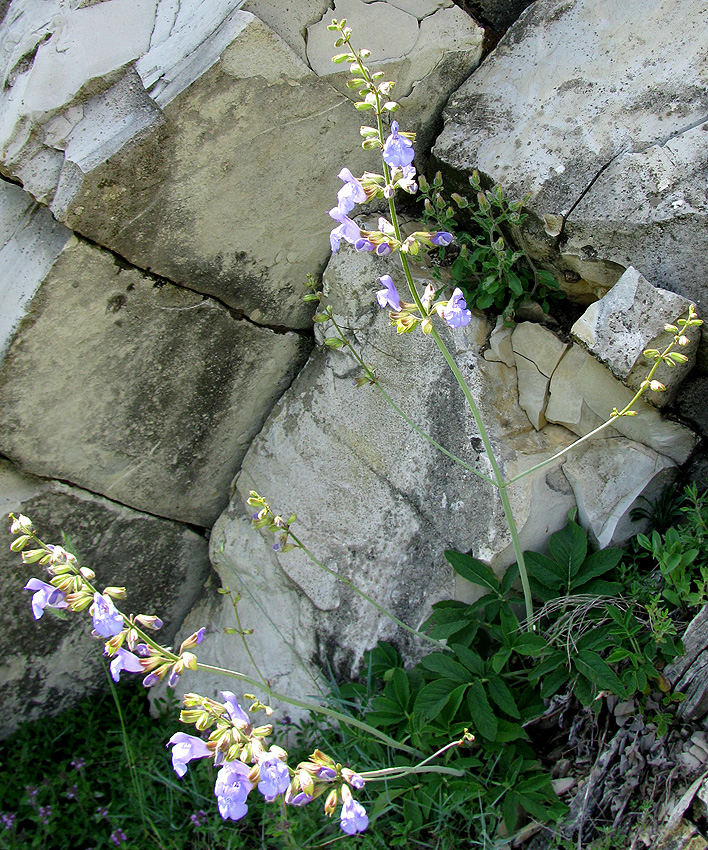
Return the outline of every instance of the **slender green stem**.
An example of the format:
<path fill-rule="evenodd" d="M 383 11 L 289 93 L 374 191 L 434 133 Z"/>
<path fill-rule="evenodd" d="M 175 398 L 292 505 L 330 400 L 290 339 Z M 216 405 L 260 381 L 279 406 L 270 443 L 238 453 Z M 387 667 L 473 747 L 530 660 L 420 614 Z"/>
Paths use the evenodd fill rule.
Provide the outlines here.
<path fill-rule="evenodd" d="M 238 633 L 240 636 L 245 650 L 258 676 L 263 684 L 267 684 L 266 680 L 261 671 L 252 654 L 246 638 L 246 633 L 243 629 L 238 611 L 238 603 L 239 599 L 235 599 L 229 590 L 229 596 L 234 612 L 236 618 Z"/>
<path fill-rule="evenodd" d="M 196 668 L 219 674 L 232 677 L 260 689 L 270 697 L 284 703 L 297 707 L 315 714 L 327 716 L 347 725 L 352 726 L 366 732 L 392 748 L 400 750 L 416 756 L 423 755 L 420 751 L 399 742 L 377 729 L 364 722 L 348 716 L 333 709 L 309 701 L 296 699 L 282 694 L 253 678 L 238 672 L 199 662 Z"/>
<path fill-rule="evenodd" d="M 440 648 L 444 648 L 446 644 L 408 625 L 393 614 L 371 597 L 355 585 L 351 580 L 328 567 L 313 555 L 310 551 L 294 533 L 289 530 L 288 533 L 293 542 L 300 548 L 315 565 L 349 587 L 362 598 L 404 630 L 435 645 Z"/>
<path fill-rule="evenodd" d="M 328 316 L 340 337 L 364 371 L 367 377 L 389 405 L 410 427 L 432 446 L 456 463 L 491 485 L 495 485 L 494 481 L 444 447 L 423 431 L 393 400 L 384 389 L 376 375 L 366 364 L 346 336 L 341 328 L 332 315 Z"/>
<path fill-rule="evenodd" d="M 428 767 L 430 762 L 444 753 L 451 748 L 460 746 L 465 740 L 464 737 L 462 740 L 452 741 L 416 765 L 396 767 L 364 772 L 360 774 L 367 781 L 389 778 L 399 778 L 410 774 L 432 772 L 443 773 L 460 776 L 465 775 L 465 771 L 453 768 L 438 766 Z"/>

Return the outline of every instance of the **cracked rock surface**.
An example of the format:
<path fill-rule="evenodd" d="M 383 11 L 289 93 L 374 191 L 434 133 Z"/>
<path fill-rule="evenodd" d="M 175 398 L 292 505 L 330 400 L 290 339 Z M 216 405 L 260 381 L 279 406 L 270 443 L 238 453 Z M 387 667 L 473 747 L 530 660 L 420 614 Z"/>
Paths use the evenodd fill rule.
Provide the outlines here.
<path fill-rule="evenodd" d="M 169 643 L 198 596 L 209 572 L 207 539 L 182 525 L 141 513 L 73 486 L 41 480 L 18 471 L 14 466 L 0 458 L 0 513 L 5 517 L 9 512 L 29 514 L 45 542 L 61 543 L 64 530 L 81 564 L 95 569 L 97 586 L 128 586 L 130 595 L 120 607 L 127 613 L 160 614 L 165 624 L 157 639 Z M 30 607 L 31 593 L 21 589 L 31 577 L 47 578 L 38 564 L 25 565 L 8 547 L 12 539 L 4 522 L 0 531 L 0 585 L 5 601 L 0 614 L 0 682 L 5 710 L 0 725 L 2 738 L 15 730 L 21 721 L 57 714 L 85 695 L 105 686 L 105 673 L 100 659 L 101 642 L 90 636 L 89 618 L 84 615 L 71 615 L 61 621 L 45 611 L 41 621 L 34 621 Z"/>
<path fill-rule="evenodd" d="M 531 231 L 524 236 L 532 253 L 557 271 L 561 285 L 579 300 L 589 301 L 602 295 L 631 263 L 654 284 L 697 300 L 705 299 L 705 281 L 694 275 L 690 258 L 708 251 L 705 138 L 708 114 L 706 79 L 708 8 L 701 0 L 679 0 L 672 4 L 651 0 L 642 4 L 641 21 L 633 4 L 586 0 L 539 0 L 511 27 L 492 54 L 450 100 L 445 112 L 445 126 L 432 151 L 444 168 L 462 184 L 474 168 L 517 198 L 530 191 Z M 562 272 L 572 272 L 573 284 L 567 283 Z"/>

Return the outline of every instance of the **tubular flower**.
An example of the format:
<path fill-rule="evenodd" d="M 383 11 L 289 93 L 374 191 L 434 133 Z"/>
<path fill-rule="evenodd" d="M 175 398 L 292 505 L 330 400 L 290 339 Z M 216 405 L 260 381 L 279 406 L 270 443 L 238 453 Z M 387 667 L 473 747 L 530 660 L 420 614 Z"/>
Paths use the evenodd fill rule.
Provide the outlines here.
<path fill-rule="evenodd" d="M 330 234 L 330 243 L 332 252 L 337 252 L 339 249 L 342 238 L 343 239 L 353 245 L 361 238 L 360 230 L 354 221 L 347 217 L 346 213 L 337 207 L 329 211 L 329 216 L 339 223 L 339 226 L 333 229 Z"/>
<path fill-rule="evenodd" d="M 348 168 L 344 168 L 339 172 L 338 176 L 344 183 L 337 193 L 338 207 L 343 213 L 348 213 L 358 204 L 365 202 L 367 198 L 366 192 L 358 179 L 354 177 Z"/>
<path fill-rule="evenodd" d="M 381 308 L 388 306 L 397 311 L 401 309 L 400 304 L 400 298 L 390 275 L 384 275 L 378 278 L 385 288 L 376 293 L 377 300 Z"/>
<path fill-rule="evenodd" d="M 262 753 L 258 759 L 260 779 L 257 786 L 259 791 L 265 798 L 267 802 L 272 802 L 278 795 L 286 792 L 290 785 L 290 775 L 287 767 L 275 752 Z"/>
<path fill-rule="evenodd" d="M 240 820 L 247 812 L 248 808 L 245 801 L 253 785 L 246 779 L 251 769 L 241 761 L 226 762 L 220 769 L 215 784 L 215 792 L 220 814 L 223 819 Z"/>
<path fill-rule="evenodd" d="M 343 831 L 350 835 L 365 831 L 368 826 L 369 820 L 366 814 L 364 807 L 353 798 L 346 784 L 341 791 L 343 803 L 340 815 L 340 825 Z"/>
<path fill-rule="evenodd" d="M 444 231 L 438 231 L 433 235 L 431 240 L 434 245 L 444 247 L 450 245 L 453 239 L 453 237 L 451 233 Z"/>
<path fill-rule="evenodd" d="M 143 668 L 138 657 L 127 650 L 118 648 L 110 664 L 110 672 L 114 681 L 118 683 L 121 672 L 136 673 L 143 673 Z"/>
<path fill-rule="evenodd" d="M 179 777 L 183 777 L 187 771 L 187 763 L 192 760 L 207 757 L 213 757 L 213 753 L 202 739 L 182 732 L 177 732 L 169 740 L 167 746 L 173 745 L 172 754 L 172 764 L 175 771 Z"/>
<path fill-rule="evenodd" d="M 451 297 L 446 306 L 441 308 L 440 313 L 450 327 L 454 329 L 466 326 L 471 322 L 472 316 L 471 311 L 467 309 L 466 302 L 459 288 L 455 288 Z"/>
<path fill-rule="evenodd" d="M 399 127 L 398 122 L 394 120 L 391 126 L 391 133 L 385 141 L 382 156 L 383 160 L 391 167 L 397 167 L 404 168 L 411 165 L 414 157 L 414 152 L 412 142 L 407 138 L 399 133 Z"/>
<path fill-rule="evenodd" d="M 95 633 L 105 638 L 109 638 L 120 633 L 123 627 L 123 616 L 116 610 L 111 598 L 95 592 L 93 605 L 91 607 L 91 611 Z"/>
<path fill-rule="evenodd" d="M 40 619 L 43 615 L 45 608 L 54 608 L 59 609 L 68 607 L 64 593 L 57 588 L 36 578 L 30 578 L 24 589 L 35 591 L 31 601 L 33 615 L 36 620 Z"/>

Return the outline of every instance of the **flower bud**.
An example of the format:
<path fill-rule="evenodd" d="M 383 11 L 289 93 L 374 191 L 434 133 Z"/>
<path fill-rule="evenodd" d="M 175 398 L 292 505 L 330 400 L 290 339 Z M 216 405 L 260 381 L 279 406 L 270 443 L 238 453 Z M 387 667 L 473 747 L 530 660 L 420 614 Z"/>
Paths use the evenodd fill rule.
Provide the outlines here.
<path fill-rule="evenodd" d="M 125 598 L 126 594 L 126 587 L 118 587 L 110 586 L 105 588 L 102 595 L 111 597 L 115 599 L 121 599 Z"/>
<path fill-rule="evenodd" d="M 658 380 L 652 380 L 649 385 L 652 391 L 665 391 L 666 387 Z"/>
<path fill-rule="evenodd" d="M 27 544 L 32 538 L 28 535 L 22 535 L 11 542 L 10 548 L 12 552 L 21 552 Z"/>
<path fill-rule="evenodd" d="M 32 549 L 34 550 L 23 551 L 21 556 L 24 563 L 27 564 L 35 563 L 45 556 L 45 550 L 41 549 Z"/>
<path fill-rule="evenodd" d="M 329 793 L 326 799 L 324 808 L 325 814 L 331 817 L 335 810 L 337 805 L 338 795 L 336 787 Z"/>
<path fill-rule="evenodd" d="M 197 670 L 198 665 L 196 656 L 189 652 L 184 652 L 181 657 L 183 665 L 187 668 L 191 670 Z"/>
<path fill-rule="evenodd" d="M 29 518 L 22 514 L 18 517 L 14 519 L 14 515 L 10 515 L 13 520 L 10 530 L 12 534 L 16 534 L 23 532 L 26 534 L 31 534 L 34 530 L 32 522 Z"/>
<path fill-rule="evenodd" d="M 89 581 L 93 580 L 96 576 L 95 572 L 91 569 L 86 567 L 81 567 L 79 571 L 84 578 Z"/>
<path fill-rule="evenodd" d="M 690 342 L 689 338 L 684 335 L 681 335 L 677 341 L 679 345 L 683 346 L 687 346 Z"/>

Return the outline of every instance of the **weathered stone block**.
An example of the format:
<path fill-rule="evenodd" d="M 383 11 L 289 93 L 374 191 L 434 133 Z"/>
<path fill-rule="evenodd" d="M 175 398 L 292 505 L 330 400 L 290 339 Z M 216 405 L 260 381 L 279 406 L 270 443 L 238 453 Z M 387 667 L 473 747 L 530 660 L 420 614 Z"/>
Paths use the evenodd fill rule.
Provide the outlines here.
<path fill-rule="evenodd" d="M 202 526 L 211 526 L 228 501 L 230 483 L 251 441 L 274 403 L 302 364 L 311 348 L 311 338 L 298 333 L 277 333 L 237 318 L 216 301 L 121 266 L 111 254 L 76 238 L 60 254 L 35 297 L 0 370 L 0 451 L 33 474 L 65 480 L 141 510 Z"/>
<path fill-rule="evenodd" d="M 516 326 L 511 337 L 511 343 L 514 354 L 517 373 L 519 396 L 519 403 L 526 413 L 535 429 L 539 430 L 546 425 L 545 411 L 548 399 L 548 389 L 551 378 L 567 347 L 556 335 L 541 325 L 529 322 L 524 322 Z"/>
<path fill-rule="evenodd" d="M 8 512 L 23 513 L 33 520 L 38 533 L 44 541 L 62 543 L 62 532 L 68 536 L 66 546 L 77 555 L 81 564 L 95 569 L 98 590 L 110 585 L 129 587 L 129 597 L 119 606 L 127 613 L 159 614 L 165 625 L 158 638 L 168 644 L 198 596 L 209 572 L 207 542 L 203 536 L 173 522 L 142 514 L 80 489 L 20 474 L 8 463 L 0 460 L 0 513 L 5 519 L 0 530 L 0 582 L 4 602 L 0 615 L 0 679 L 4 708 L 0 733 L 3 737 L 14 731 L 22 721 L 59 713 L 82 696 L 106 685 L 106 670 L 101 662 L 102 643 L 90 636 L 91 622 L 88 613 L 67 614 L 67 620 L 60 620 L 47 610 L 40 621 L 34 621 L 30 605 L 31 593 L 22 589 L 31 576 L 47 580 L 42 567 L 23 564 L 18 554 L 9 551 L 10 540 Z"/>
<path fill-rule="evenodd" d="M 629 268 L 605 296 L 590 306 L 572 328 L 571 333 L 581 343 L 620 380 L 632 389 L 638 390 L 654 363 L 642 354 L 647 349 L 665 350 L 675 335 L 664 330 L 666 324 L 675 324 L 678 318 L 687 318 L 690 301 L 672 292 L 652 286 L 635 268 Z M 700 328 L 689 328 L 685 334 L 689 342 L 687 346 L 675 346 L 674 350 L 686 356 L 688 361 L 671 368 L 662 363 L 653 376 L 666 387 L 666 391 L 645 393 L 645 399 L 658 407 L 663 407 L 674 399 L 679 386 L 695 363 L 696 352 L 701 336 Z"/>

